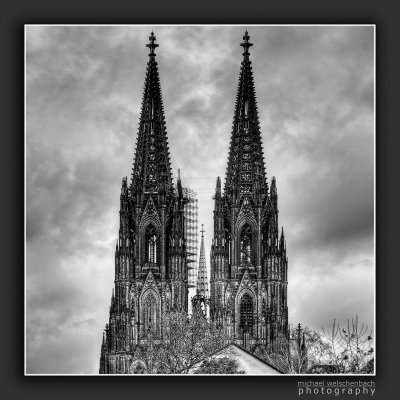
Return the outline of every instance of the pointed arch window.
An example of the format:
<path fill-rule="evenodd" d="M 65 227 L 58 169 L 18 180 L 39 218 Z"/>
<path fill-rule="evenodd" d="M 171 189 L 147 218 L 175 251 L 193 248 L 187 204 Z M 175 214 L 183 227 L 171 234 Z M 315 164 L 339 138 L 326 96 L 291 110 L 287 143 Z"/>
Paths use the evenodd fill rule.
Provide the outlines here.
<path fill-rule="evenodd" d="M 251 260 L 252 244 L 252 231 L 251 227 L 247 224 L 245 224 L 241 231 L 240 238 L 240 259 L 242 263 L 250 262 Z"/>
<path fill-rule="evenodd" d="M 218 284 L 217 289 L 217 304 L 220 306 L 222 306 L 222 288 L 221 284 Z"/>
<path fill-rule="evenodd" d="M 146 235 L 145 239 L 146 247 L 146 262 L 155 263 L 157 262 L 157 233 L 156 229 L 153 225 L 149 225 L 149 226 L 146 230 Z"/>
<path fill-rule="evenodd" d="M 158 325 L 159 319 L 159 310 L 158 303 L 155 293 L 150 292 L 146 297 L 143 303 L 143 321 L 145 332 L 147 332 L 151 330 L 156 331 Z"/>
<path fill-rule="evenodd" d="M 242 328 L 243 332 L 250 332 L 250 334 L 252 334 L 253 326 L 253 302 L 251 296 L 247 293 L 245 293 L 242 297 L 240 304 L 240 327 Z"/>

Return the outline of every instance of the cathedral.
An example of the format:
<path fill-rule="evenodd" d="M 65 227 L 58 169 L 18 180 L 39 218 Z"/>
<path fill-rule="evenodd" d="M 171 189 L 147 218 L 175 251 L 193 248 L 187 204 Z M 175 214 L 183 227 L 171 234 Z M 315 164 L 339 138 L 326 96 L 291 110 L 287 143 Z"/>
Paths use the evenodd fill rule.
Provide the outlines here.
<path fill-rule="evenodd" d="M 217 179 L 215 192 L 214 221 L 214 235 L 211 251 L 211 287 L 210 310 L 211 318 L 226 329 L 231 341 L 248 349 L 253 349 L 258 345 L 275 348 L 282 337 L 287 337 L 288 329 L 287 285 L 287 268 L 288 264 L 283 228 L 279 238 L 278 215 L 278 200 L 276 180 L 273 176 L 270 188 L 267 183 L 252 68 L 249 49 L 253 45 L 249 41 L 250 37 L 246 31 L 241 44 L 244 50 L 241 65 L 233 122 L 225 183 L 222 192 L 220 176 Z"/>
<path fill-rule="evenodd" d="M 249 49 L 251 45 L 247 31 L 241 45 L 244 49 L 240 73 L 225 183 L 222 191 L 221 180 L 218 176 L 214 200 L 214 234 L 211 251 L 211 279 L 208 283 L 204 245 L 204 229 L 202 231 L 196 295 L 192 298 L 193 312 L 201 311 L 225 331 L 229 341 L 248 350 L 261 346 L 272 349 L 288 331 L 287 284 L 287 266 L 286 247 L 283 230 L 279 238 L 278 215 L 278 199 L 275 177 L 269 186 L 267 182 Z M 170 158 L 158 68 L 155 51 L 158 46 L 152 31 L 147 45 L 149 52 L 131 182 L 123 177 L 120 196 L 120 228 L 115 250 L 115 287 L 112 293 L 109 320 L 104 332 L 100 360 L 100 374 L 134 373 L 135 364 L 132 359 L 135 349 L 145 340 L 142 334 L 151 328 L 158 340 L 162 340 L 161 317 L 172 310 L 188 312 L 190 264 L 185 225 L 185 206 L 188 202 L 179 174 L 175 185 L 172 178 Z"/>

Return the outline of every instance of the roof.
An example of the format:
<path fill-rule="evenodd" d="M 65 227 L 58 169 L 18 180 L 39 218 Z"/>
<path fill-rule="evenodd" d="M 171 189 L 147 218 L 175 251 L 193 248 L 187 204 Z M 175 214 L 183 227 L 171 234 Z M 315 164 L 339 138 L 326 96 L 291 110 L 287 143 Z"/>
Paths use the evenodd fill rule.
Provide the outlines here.
<path fill-rule="evenodd" d="M 234 358 L 238 363 L 238 370 L 243 370 L 245 375 L 270 375 L 283 374 L 283 372 L 279 370 L 275 367 L 241 347 L 235 344 L 230 344 L 224 348 L 224 351 L 220 351 L 216 356 L 214 352 L 215 358 L 224 357 L 228 355 Z M 200 363 L 199 363 L 192 369 L 192 373 L 193 372 Z"/>
<path fill-rule="evenodd" d="M 245 374 L 252 375 L 267 375 L 284 374 L 275 367 L 258 357 L 243 348 L 238 346 L 234 344 L 232 344 L 227 347 L 232 347 L 232 350 L 238 362 L 239 366 L 238 365 L 239 370 L 244 370 Z"/>

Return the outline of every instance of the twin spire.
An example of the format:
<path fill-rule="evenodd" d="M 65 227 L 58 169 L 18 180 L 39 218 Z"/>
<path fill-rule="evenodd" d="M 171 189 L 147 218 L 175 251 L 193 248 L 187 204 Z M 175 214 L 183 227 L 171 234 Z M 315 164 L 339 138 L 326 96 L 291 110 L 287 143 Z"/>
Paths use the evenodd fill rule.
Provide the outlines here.
<path fill-rule="evenodd" d="M 225 194 L 237 200 L 241 194 L 261 194 L 263 199 L 268 191 L 267 186 L 263 150 L 258 118 L 258 114 L 249 49 L 253 44 L 249 41 L 250 37 L 246 29 L 241 45 L 244 51 L 241 66 L 235 109 L 233 125 L 224 190 Z M 160 83 L 158 68 L 155 58 L 155 49 L 159 46 L 156 42 L 156 37 L 152 31 L 149 37 L 149 43 L 145 45 L 150 49 L 143 96 L 138 138 L 132 176 L 132 191 L 138 200 L 147 193 L 165 193 L 173 191 L 172 173 Z"/>
<path fill-rule="evenodd" d="M 249 41 L 250 37 L 246 29 L 241 45 L 243 49 L 243 59 L 241 66 L 235 108 L 224 193 L 230 200 L 239 198 L 246 194 L 264 198 L 268 191 L 261 135 L 259 125 L 257 104 L 249 48 L 254 45 Z M 167 191 L 173 187 L 172 181 L 171 166 L 158 67 L 155 57 L 155 49 L 160 46 L 156 43 L 156 37 L 152 31 L 149 37 L 149 43 L 145 45 L 150 51 L 147 67 L 137 145 L 132 177 L 132 191 L 138 195 L 138 199 L 146 193 L 158 193 Z M 206 276 L 206 270 L 204 250 L 204 231 L 203 229 L 200 253 L 199 278 L 201 282 Z M 208 286 L 202 289 L 199 285 L 196 289 L 208 294 Z M 219 180 L 219 192 L 221 184 Z"/>
<path fill-rule="evenodd" d="M 172 193 L 172 178 L 170 156 L 166 128 L 158 67 L 155 57 L 155 50 L 159 45 L 155 43 L 156 37 L 152 31 L 147 46 L 150 50 L 146 73 L 138 135 L 135 157 L 132 176 L 132 191 L 139 202 L 146 193 L 157 194 Z"/>
<path fill-rule="evenodd" d="M 253 44 L 249 42 L 250 37 L 246 29 L 241 45 L 244 49 L 237 92 L 234 115 L 227 169 L 224 188 L 225 196 L 233 203 L 248 195 L 253 196 L 254 200 L 258 199 L 264 200 L 267 195 L 268 190 L 261 135 L 259 124 L 257 104 L 253 77 L 252 64 L 249 57 L 250 56 L 249 49 Z"/>

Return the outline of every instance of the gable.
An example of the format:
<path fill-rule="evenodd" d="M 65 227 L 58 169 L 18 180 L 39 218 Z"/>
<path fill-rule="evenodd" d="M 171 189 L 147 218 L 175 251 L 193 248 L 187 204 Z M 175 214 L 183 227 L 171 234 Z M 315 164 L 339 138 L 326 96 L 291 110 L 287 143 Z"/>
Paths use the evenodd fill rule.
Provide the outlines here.
<path fill-rule="evenodd" d="M 154 203 L 152 196 L 149 196 L 140 222 L 140 229 L 142 229 L 147 226 L 150 222 L 154 223 L 157 228 L 160 229 L 161 227 L 161 222 Z"/>

